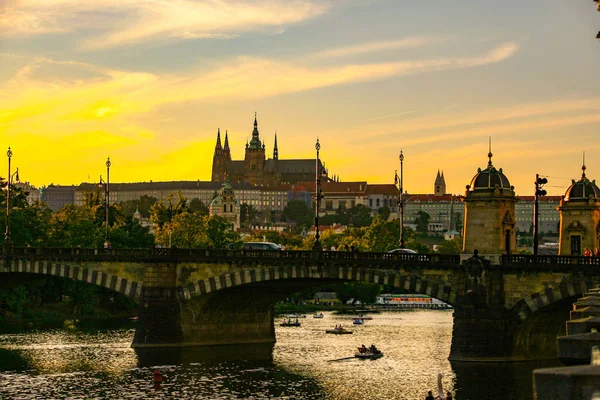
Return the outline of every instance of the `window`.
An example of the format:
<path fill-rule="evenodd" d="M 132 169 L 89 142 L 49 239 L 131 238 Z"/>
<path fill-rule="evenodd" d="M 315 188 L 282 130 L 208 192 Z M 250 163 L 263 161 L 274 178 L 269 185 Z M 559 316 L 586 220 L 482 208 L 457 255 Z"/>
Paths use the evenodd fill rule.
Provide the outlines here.
<path fill-rule="evenodd" d="M 374 199 L 369 199 L 369 207 L 372 208 L 373 206 L 373 201 L 372 200 Z"/>
<path fill-rule="evenodd" d="M 379 207 L 380 207 L 380 199 L 376 199 L 376 206 Z"/>

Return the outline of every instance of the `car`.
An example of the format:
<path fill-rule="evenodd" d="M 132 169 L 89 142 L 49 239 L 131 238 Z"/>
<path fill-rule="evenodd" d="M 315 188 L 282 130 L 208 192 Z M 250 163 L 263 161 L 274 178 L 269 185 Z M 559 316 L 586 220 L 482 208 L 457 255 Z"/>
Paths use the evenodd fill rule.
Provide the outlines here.
<path fill-rule="evenodd" d="M 243 246 L 244 251 L 245 250 L 249 250 L 270 251 L 280 251 L 281 249 L 277 244 L 269 242 L 246 242 Z"/>
<path fill-rule="evenodd" d="M 395 249 L 388 251 L 388 253 L 393 254 L 418 254 L 417 251 L 411 249 L 401 248 L 397 248 L 399 249 Z"/>

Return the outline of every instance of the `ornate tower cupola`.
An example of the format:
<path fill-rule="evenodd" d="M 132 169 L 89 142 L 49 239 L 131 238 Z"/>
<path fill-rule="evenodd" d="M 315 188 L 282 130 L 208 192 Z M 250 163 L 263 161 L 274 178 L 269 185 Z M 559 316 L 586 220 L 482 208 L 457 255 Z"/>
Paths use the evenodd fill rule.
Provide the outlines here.
<path fill-rule="evenodd" d="M 502 168 L 497 169 L 492 165 L 491 139 L 490 140 L 490 147 L 488 155 L 489 161 L 486 169 L 479 168 L 477 173 L 473 178 L 470 184 L 466 186 L 463 246 L 463 253 L 472 254 L 477 249 L 481 255 L 486 254 L 491 255 L 510 254 L 516 252 L 516 228 L 515 209 L 516 199 L 514 189 L 510 184 L 508 179 L 504 174 Z"/>
<path fill-rule="evenodd" d="M 273 157 L 274 160 L 278 160 L 278 152 L 277 137 L 277 133 L 275 132 L 274 142 Z"/>
<path fill-rule="evenodd" d="M 446 194 L 446 185 L 443 173 L 443 170 L 440 176 L 440 171 L 438 170 L 437 176 L 434 185 L 434 195 L 437 196 L 442 196 Z"/>
<path fill-rule="evenodd" d="M 593 179 L 591 182 L 586 176 L 585 155 L 584 156 L 581 179 L 577 181 L 573 180 L 571 185 L 567 190 L 558 208 L 560 215 L 560 226 L 559 255 L 583 255 L 586 248 L 595 253 L 596 249 L 600 247 L 600 190 Z"/>

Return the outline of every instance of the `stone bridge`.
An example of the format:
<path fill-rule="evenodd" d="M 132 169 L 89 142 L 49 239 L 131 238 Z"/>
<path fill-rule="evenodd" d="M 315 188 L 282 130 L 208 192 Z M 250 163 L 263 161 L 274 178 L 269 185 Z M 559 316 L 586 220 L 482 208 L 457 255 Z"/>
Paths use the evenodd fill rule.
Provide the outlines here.
<path fill-rule="evenodd" d="M 504 255 L 497 258 L 501 264 L 491 264 L 485 258 L 473 257 L 461 263 L 460 256 L 437 254 L 407 254 L 293 251 L 267 252 L 235 250 L 160 249 L 79 249 L 13 248 L 2 253 L 0 272 L 5 278 L 13 274 L 44 274 L 82 281 L 110 289 L 135 299 L 139 305 L 139 321 L 132 347 L 177 347 L 222 344 L 271 343 L 275 341 L 273 306 L 291 293 L 332 282 L 355 281 L 375 283 L 402 288 L 409 292 L 429 295 L 454 306 L 453 337 L 450 360 L 511 360 L 556 357 L 556 336 L 562 333 L 573 301 L 600 283 L 600 258 L 589 257 Z"/>

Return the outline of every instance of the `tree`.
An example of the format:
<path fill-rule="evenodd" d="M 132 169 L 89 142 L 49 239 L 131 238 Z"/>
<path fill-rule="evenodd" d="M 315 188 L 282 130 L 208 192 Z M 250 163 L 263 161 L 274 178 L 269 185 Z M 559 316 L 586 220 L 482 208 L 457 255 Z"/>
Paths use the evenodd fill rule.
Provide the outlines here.
<path fill-rule="evenodd" d="M 337 297 L 344 304 L 351 300 L 355 303 L 359 301 L 363 304 L 371 304 L 376 302 L 377 297 L 381 292 L 382 288 L 379 284 L 359 282 L 347 282 L 342 284 L 336 288 Z"/>
<path fill-rule="evenodd" d="M 437 251 L 438 253 L 447 254 L 460 254 L 460 253 L 462 249 L 462 238 L 458 237 L 455 238 L 450 240 L 446 240 L 441 244 L 438 247 Z"/>
<path fill-rule="evenodd" d="M 357 227 L 362 227 L 369 226 L 372 221 L 371 210 L 367 207 L 361 204 L 359 204 L 347 210 L 346 213 L 348 217 L 348 224 Z"/>
<path fill-rule="evenodd" d="M 193 213 L 197 212 L 204 216 L 209 215 L 209 209 L 200 199 L 196 198 L 195 198 L 190 201 L 189 207 L 189 211 Z"/>
<path fill-rule="evenodd" d="M 241 247 L 241 238 L 239 234 L 235 232 L 231 223 L 222 217 L 215 215 L 207 218 L 207 227 L 208 247 L 216 249 L 223 249 L 231 247 Z"/>
<path fill-rule="evenodd" d="M 84 207 L 80 207 L 73 205 L 66 205 L 56 213 L 52 215 L 48 224 L 47 235 L 47 247 L 101 247 L 104 240 L 104 230 L 95 222 L 94 213 L 91 209 Z"/>
<path fill-rule="evenodd" d="M 178 215 L 187 211 L 187 199 L 182 194 L 180 190 L 177 194 L 177 200 L 174 199 L 174 193 L 169 194 L 166 201 L 159 201 L 153 204 L 150 208 L 150 222 L 160 229 L 166 224 L 171 223 L 173 218 Z"/>
<path fill-rule="evenodd" d="M 417 232 L 426 233 L 428 230 L 428 226 L 430 219 L 430 217 L 428 213 L 424 211 L 418 211 L 417 216 L 414 222 L 417 226 Z"/>
<path fill-rule="evenodd" d="M 378 215 L 385 221 L 387 221 L 391 213 L 391 211 L 389 207 L 387 206 L 385 206 L 378 209 Z"/>
<path fill-rule="evenodd" d="M 240 223 L 245 225 L 247 226 L 251 224 L 252 222 L 256 221 L 259 215 L 259 211 L 253 206 L 245 203 L 240 205 Z"/>
<path fill-rule="evenodd" d="M 288 203 L 283 212 L 284 219 L 289 222 L 296 222 L 296 232 L 300 232 L 304 229 L 308 229 L 311 227 L 313 218 L 313 213 L 312 209 L 308 206 L 306 202 L 299 200 L 293 200 Z"/>
<path fill-rule="evenodd" d="M 150 214 L 150 209 L 158 200 L 154 197 L 146 195 L 142 195 L 139 199 L 135 200 L 129 200 L 120 202 L 119 204 L 121 211 L 126 218 L 131 217 L 137 209 L 141 215 L 145 218 L 149 218 Z"/>

